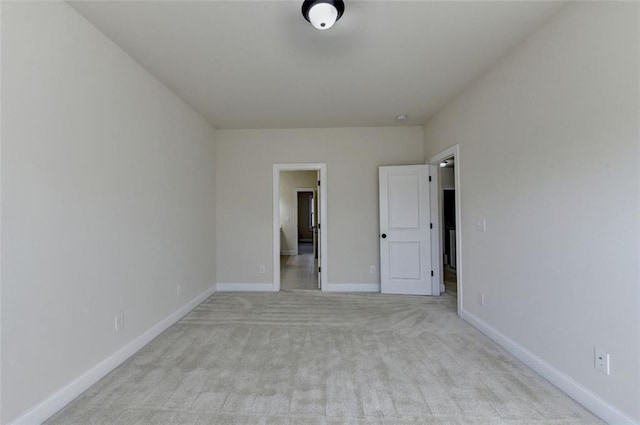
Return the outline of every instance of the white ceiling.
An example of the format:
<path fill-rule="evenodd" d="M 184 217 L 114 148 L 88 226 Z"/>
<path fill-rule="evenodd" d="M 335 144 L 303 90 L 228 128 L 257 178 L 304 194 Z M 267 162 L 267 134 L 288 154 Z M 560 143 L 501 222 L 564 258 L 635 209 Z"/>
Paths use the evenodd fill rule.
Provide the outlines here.
<path fill-rule="evenodd" d="M 537 1 L 459 2 L 453 1 L 377 1 L 347 0 L 344 16 L 328 31 L 316 31 L 300 14 L 302 1 L 230 1 L 91 1 L 69 2 L 75 9 L 207 119 L 215 128 L 297 128 L 399 125 L 420 125 L 475 78 L 532 32 L 561 7 L 561 2 Z M 393 119 L 399 114 L 409 114 L 409 119 L 400 124 Z"/>

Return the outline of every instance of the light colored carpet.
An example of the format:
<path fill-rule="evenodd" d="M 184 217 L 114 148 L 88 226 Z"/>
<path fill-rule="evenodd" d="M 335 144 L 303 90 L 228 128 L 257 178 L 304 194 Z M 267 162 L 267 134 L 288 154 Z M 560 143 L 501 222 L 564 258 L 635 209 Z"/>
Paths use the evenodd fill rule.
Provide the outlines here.
<path fill-rule="evenodd" d="M 370 294 L 323 294 L 317 291 L 285 291 L 278 293 L 251 294 L 221 293 L 213 296 L 49 420 L 47 424 L 198 424 L 237 425 L 297 425 L 538 424 L 601 424 L 598 419 L 456 316 L 454 297 L 413 297 Z"/>

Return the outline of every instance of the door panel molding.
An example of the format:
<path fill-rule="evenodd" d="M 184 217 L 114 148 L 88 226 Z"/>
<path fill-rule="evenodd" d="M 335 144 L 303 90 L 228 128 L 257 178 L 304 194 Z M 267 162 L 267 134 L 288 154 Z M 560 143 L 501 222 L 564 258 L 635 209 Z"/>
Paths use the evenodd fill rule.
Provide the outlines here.
<path fill-rule="evenodd" d="M 433 287 L 431 268 L 430 189 L 429 179 L 430 165 L 408 165 L 404 166 L 379 166 L 380 238 L 380 258 L 381 292 L 398 294 L 431 295 Z"/>

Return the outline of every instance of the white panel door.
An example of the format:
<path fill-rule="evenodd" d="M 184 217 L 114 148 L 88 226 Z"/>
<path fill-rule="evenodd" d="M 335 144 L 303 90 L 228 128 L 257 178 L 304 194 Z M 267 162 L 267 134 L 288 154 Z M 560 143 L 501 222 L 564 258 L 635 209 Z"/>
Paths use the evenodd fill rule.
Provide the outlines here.
<path fill-rule="evenodd" d="M 381 292 L 392 294 L 432 295 L 431 265 L 429 169 L 429 165 L 412 165 L 410 166 L 379 166 L 380 240 L 380 252 Z"/>

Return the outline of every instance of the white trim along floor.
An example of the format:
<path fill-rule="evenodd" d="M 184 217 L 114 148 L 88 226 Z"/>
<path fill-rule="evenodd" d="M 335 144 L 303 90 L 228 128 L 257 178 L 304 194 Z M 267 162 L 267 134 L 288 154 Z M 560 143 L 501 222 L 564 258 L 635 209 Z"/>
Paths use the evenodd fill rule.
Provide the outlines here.
<path fill-rule="evenodd" d="M 216 293 L 50 419 L 46 424 L 269 424 L 367 425 L 468 424 L 603 424 L 600 420 L 456 315 L 455 298 L 447 294 L 440 297 L 420 297 L 371 294 L 334 294 L 317 291 L 283 291 L 278 293 Z"/>

